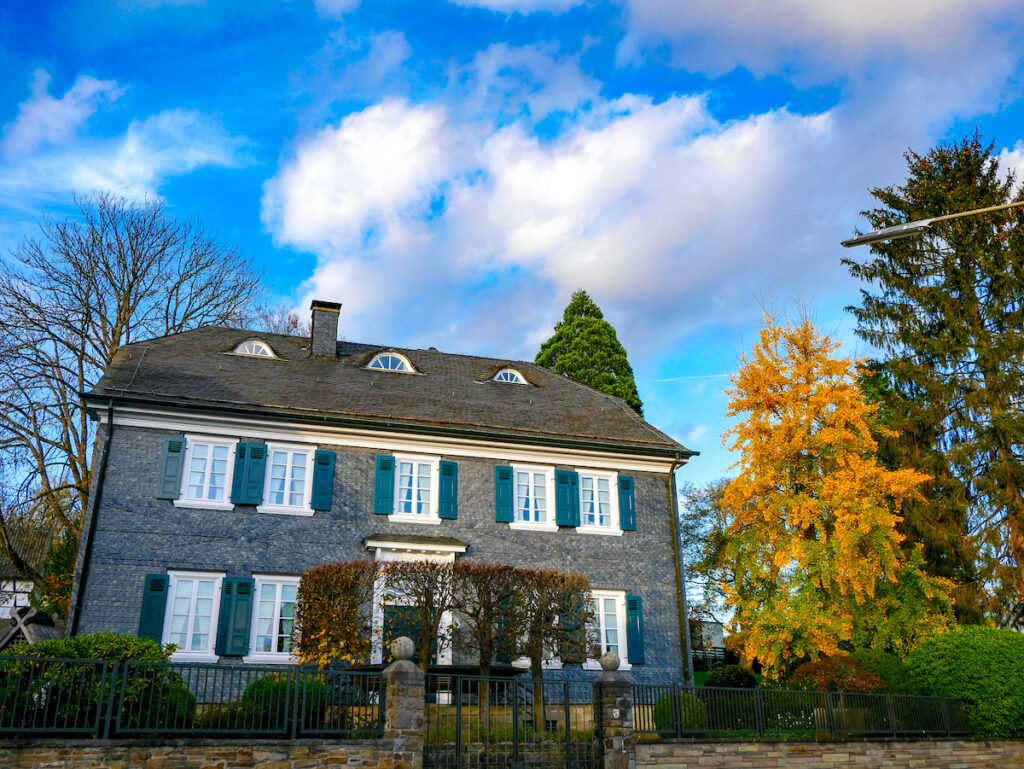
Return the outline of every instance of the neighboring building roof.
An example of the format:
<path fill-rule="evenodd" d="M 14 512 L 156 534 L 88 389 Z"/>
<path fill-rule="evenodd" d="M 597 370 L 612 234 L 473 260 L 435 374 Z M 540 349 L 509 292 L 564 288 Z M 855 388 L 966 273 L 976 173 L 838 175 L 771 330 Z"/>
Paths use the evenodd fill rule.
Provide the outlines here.
<path fill-rule="evenodd" d="M 207 328 L 123 346 L 89 396 L 94 408 L 98 399 L 113 399 L 161 405 L 267 414 L 344 425 L 375 426 L 394 430 L 447 431 L 464 435 L 537 442 L 560 441 L 567 444 L 599 444 L 636 453 L 686 457 L 694 453 L 644 421 L 621 400 L 527 362 L 346 342 L 337 343 L 338 358 L 309 357 L 310 338 L 222 328 Z M 377 352 L 393 350 L 409 358 L 418 373 L 396 373 L 363 368 Z M 259 358 L 230 354 L 241 342 L 255 338 L 267 341 L 279 359 Z M 531 387 L 491 381 L 494 374 L 505 366 L 515 366 L 529 381 Z"/>
<path fill-rule="evenodd" d="M 47 558 L 50 550 L 53 538 L 53 532 L 48 527 L 30 524 L 15 524 L 7 524 L 7 529 L 14 549 L 28 564 L 35 568 L 39 568 Z M 0 551 L 0 579 L 10 580 L 23 578 L 4 554 Z"/>

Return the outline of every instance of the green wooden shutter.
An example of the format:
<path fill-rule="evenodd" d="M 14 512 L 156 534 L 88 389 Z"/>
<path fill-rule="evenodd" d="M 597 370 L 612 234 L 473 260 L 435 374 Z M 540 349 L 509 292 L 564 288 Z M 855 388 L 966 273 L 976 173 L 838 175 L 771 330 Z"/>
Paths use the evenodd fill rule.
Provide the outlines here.
<path fill-rule="evenodd" d="M 560 526 L 576 527 L 580 525 L 580 518 L 578 474 L 572 471 L 556 470 L 555 475 L 556 486 L 555 490 L 556 524 Z"/>
<path fill-rule="evenodd" d="M 166 438 L 164 444 L 157 498 L 172 500 L 179 498 L 185 450 L 185 438 Z"/>
<path fill-rule="evenodd" d="M 457 519 L 458 511 L 458 466 L 456 462 L 446 461 L 440 461 L 440 488 L 439 517 L 443 519 Z"/>
<path fill-rule="evenodd" d="M 387 455 L 378 455 L 376 459 L 376 468 L 374 490 L 374 514 L 389 515 L 394 512 L 394 480 L 395 464 L 394 457 Z"/>
<path fill-rule="evenodd" d="M 618 480 L 618 492 L 619 508 L 620 528 L 625 531 L 636 531 L 636 525 L 634 483 L 633 477 L 619 475 Z"/>
<path fill-rule="evenodd" d="M 330 511 L 332 505 L 332 499 L 334 480 L 334 473 L 336 457 L 335 452 L 326 450 L 319 450 L 315 451 L 312 485 L 311 505 L 314 510 Z"/>
<path fill-rule="evenodd" d="M 495 522 L 506 522 L 511 523 L 514 519 L 514 502 L 513 471 L 511 466 L 495 466 Z"/>
<path fill-rule="evenodd" d="M 215 651 L 219 655 L 245 656 L 249 651 L 249 636 L 254 594 L 254 580 L 250 578 L 229 577 L 223 580 Z"/>
<path fill-rule="evenodd" d="M 262 504 L 267 450 L 265 444 L 255 444 L 239 443 L 236 448 L 235 466 L 232 486 L 231 503 L 238 504 L 257 505 Z"/>
<path fill-rule="evenodd" d="M 138 634 L 139 638 L 148 638 L 162 644 L 162 636 L 169 581 L 168 574 L 152 574 L 145 577 L 144 589 Z"/>
<path fill-rule="evenodd" d="M 643 619 L 642 614 L 642 600 L 640 596 L 626 595 L 626 633 L 627 651 L 626 658 L 630 664 L 645 664 Z"/>

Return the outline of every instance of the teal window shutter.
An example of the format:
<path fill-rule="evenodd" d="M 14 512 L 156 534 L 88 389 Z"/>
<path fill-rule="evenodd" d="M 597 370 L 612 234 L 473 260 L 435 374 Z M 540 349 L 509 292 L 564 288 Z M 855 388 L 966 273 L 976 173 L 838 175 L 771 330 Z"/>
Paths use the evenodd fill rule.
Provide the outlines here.
<path fill-rule="evenodd" d="M 144 589 L 138 634 L 139 638 L 147 638 L 162 644 L 162 635 L 169 583 L 169 577 L 165 574 L 152 574 L 145 577 Z"/>
<path fill-rule="evenodd" d="M 626 627 L 627 659 L 630 664 L 645 664 L 643 619 L 642 614 L 642 600 L 640 596 L 626 595 Z"/>
<path fill-rule="evenodd" d="M 513 519 L 514 506 L 513 471 L 511 466 L 495 466 L 495 521 L 511 523 Z"/>
<path fill-rule="evenodd" d="M 632 477 L 619 475 L 618 480 L 618 492 L 620 527 L 623 531 L 636 531 L 636 526 L 634 481 Z"/>
<path fill-rule="evenodd" d="M 250 578 L 229 577 L 223 580 L 215 652 L 219 655 L 243 656 L 249 653 L 249 642 L 250 624 L 253 610 L 254 580 Z"/>
<path fill-rule="evenodd" d="M 456 462 L 448 461 L 441 461 L 439 466 L 440 478 L 439 517 L 443 519 L 457 519 L 458 511 L 458 466 Z"/>
<path fill-rule="evenodd" d="M 236 448 L 235 466 L 232 487 L 231 502 L 235 504 L 258 505 L 263 503 L 263 487 L 266 468 L 266 460 L 267 450 L 265 444 L 257 444 L 239 443 Z"/>
<path fill-rule="evenodd" d="M 578 474 L 572 471 L 555 470 L 555 491 L 556 525 L 561 526 L 575 527 L 580 525 L 580 508 Z"/>
<path fill-rule="evenodd" d="M 181 481 L 185 452 L 185 439 L 179 437 L 165 438 L 157 498 L 172 500 L 179 498 Z"/>
<path fill-rule="evenodd" d="M 335 452 L 326 450 L 316 450 L 314 458 L 314 464 L 312 486 L 311 505 L 314 510 L 329 511 L 332 506 L 332 500 L 334 480 L 334 473 L 336 457 Z"/>
<path fill-rule="evenodd" d="M 394 456 L 384 455 L 377 455 L 376 460 L 376 468 L 374 488 L 374 513 L 380 515 L 391 515 L 394 511 L 394 488 L 395 480 L 394 476 L 395 466 Z"/>

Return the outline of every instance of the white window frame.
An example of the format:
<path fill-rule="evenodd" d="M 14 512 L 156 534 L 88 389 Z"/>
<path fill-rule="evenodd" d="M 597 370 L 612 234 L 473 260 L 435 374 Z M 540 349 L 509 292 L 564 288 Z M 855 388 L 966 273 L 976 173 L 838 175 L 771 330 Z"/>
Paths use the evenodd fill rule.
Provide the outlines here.
<path fill-rule="evenodd" d="M 543 531 L 558 531 L 556 520 L 554 466 L 522 465 L 512 465 L 513 499 L 513 521 L 509 523 L 509 528 L 514 529 Z M 517 472 L 542 473 L 546 475 L 546 521 L 542 523 L 534 521 L 520 521 L 515 518 L 518 511 L 518 483 Z M 531 478 L 531 489 L 533 484 Z"/>
<path fill-rule="evenodd" d="M 224 510 L 230 510 L 234 508 L 231 497 L 235 459 L 239 439 L 216 436 L 196 434 L 186 434 L 184 437 L 186 444 L 178 499 L 173 500 L 173 504 L 178 507 Z M 193 451 L 196 444 L 203 444 L 228 448 L 227 468 L 225 475 L 225 498 L 221 501 L 189 498 L 187 494 L 189 483 L 189 474 Z M 209 473 L 209 468 L 207 467 L 207 480 Z"/>
<path fill-rule="evenodd" d="M 192 650 L 180 649 L 171 654 L 171 661 L 192 662 L 216 662 L 219 658 L 215 652 L 222 590 L 225 573 L 177 570 L 167 572 L 169 578 L 164 617 L 164 624 L 161 637 L 164 644 L 170 643 L 170 627 L 173 616 L 173 604 L 177 580 L 214 580 L 213 608 L 211 615 L 208 649 L 201 652 Z M 190 622 L 194 621 L 194 616 L 190 614 Z M 197 596 L 192 596 L 193 605 Z"/>
<path fill-rule="evenodd" d="M 232 354 L 248 357 L 271 359 L 276 359 L 277 357 L 269 344 L 258 338 L 250 338 L 240 343 L 232 352 Z M 248 344 L 254 344 L 266 351 L 266 354 L 254 353 L 241 351 L 241 348 Z"/>
<path fill-rule="evenodd" d="M 439 525 L 441 521 L 439 514 L 439 488 L 440 474 L 439 470 L 440 458 L 436 456 L 429 456 L 409 454 L 394 454 L 394 463 L 393 507 L 388 521 L 402 523 L 415 523 L 433 525 Z M 429 464 L 431 468 L 430 481 L 431 485 L 428 512 L 424 514 L 398 512 L 401 476 L 400 465 L 403 461 L 418 464 Z"/>
<path fill-rule="evenodd" d="M 626 591 L 597 589 L 591 589 L 591 598 L 598 603 L 599 608 L 604 599 L 614 599 L 616 603 L 616 616 L 618 636 L 618 654 L 620 658 L 620 670 L 630 670 L 631 666 L 628 661 L 628 655 L 626 625 Z M 587 670 L 601 670 L 600 659 L 588 658 L 583 664 L 583 668 Z M 604 627 L 602 627 L 602 618 L 597 616 L 598 628 L 601 634 L 602 656 L 604 652 L 603 647 Z"/>
<path fill-rule="evenodd" d="M 618 497 L 618 473 L 600 470 L 575 468 L 578 476 L 578 498 L 580 514 L 580 524 L 576 531 L 585 534 L 592 534 L 610 536 L 622 536 Z M 582 480 L 584 476 L 600 479 L 607 479 L 609 483 L 609 509 L 611 521 L 611 525 L 607 527 L 584 524 L 583 493 L 583 485 Z"/>
<path fill-rule="evenodd" d="M 293 650 L 289 652 L 265 652 L 255 651 L 258 632 L 259 606 L 261 590 L 264 585 L 269 584 L 278 585 L 278 596 L 276 600 L 274 623 L 274 636 L 276 636 L 279 623 L 279 614 L 281 605 L 280 596 L 280 585 L 291 585 L 298 586 L 301 577 L 295 576 L 271 575 L 254 575 L 254 591 L 249 644 L 250 654 L 244 657 L 243 661 L 247 663 L 267 663 L 298 664 L 298 659 Z"/>
<path fill-rule="evenodd" d="M 504 367 L 497 372 L 496 372 L 492 379 L 494 381 L 507 384 L 519 384 L 524 385 L 529 384 L 521 372 L 512 367 Z M 513 378 L 512 380 L 502 379 L 498 378 L 503 374 L 510 374 Z"/>
<path fill-rule="evenodd" d="M 404 355 L 395 351 L 386 350 L 378 352 L 374 355 L 364 368 L 371 371 L 378 371 L 386 373 L 405 374 L 414 374 L 418 372 L 409 359 Z M 406 367 L 406 370 L 399 369 L 395 369 L 373 366 L 374 361 L 386 356 L 394 357 L 402 361 Z"/>
<path fill-rule="evenodd" d="M 315 455 L 315 447 L 308 444 L 277 442 L 266 442 L 266 463 L 263 487 L 263 501 L 256 509 L 258 513 L 281 514 L 304 516 L 312 516 L 314 512 L 311 506 L 312 487 Z M 290 453 L 302 453 L 306 455 L 306 475 L 303 493 L 303 502 L 301 506 L 271 504 L 269 500 L 271 491 L 270 484 L 273 464 L 271 455 L 275 451 L 284 451 Z M 287 488 L 284 493 L 287 500 L 289 493 Z"/>

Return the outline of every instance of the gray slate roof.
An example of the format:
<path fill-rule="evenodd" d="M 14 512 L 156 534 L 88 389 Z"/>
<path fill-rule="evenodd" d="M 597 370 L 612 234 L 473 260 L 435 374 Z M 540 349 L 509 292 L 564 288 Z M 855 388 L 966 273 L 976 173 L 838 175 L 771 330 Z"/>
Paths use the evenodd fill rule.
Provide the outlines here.
<path fill-rule="evenodd" d="M 51 529 L 42 525 L 18 523 L 9 523 L 8 530 L 14 552 L 19 555 L 31 566 L 37 569 L 42 566 L 48 556 L 53 539 L 53 533 Z M 4 554 L 0 553 L 0 579 L 9 580 L 23 579 Z"/>
<path fill-rule="evenodd" d="M 506 360 L 339 341 L 337 359 L 309 357 L 309 338 L 226 328 L 205 328 L 123 346 L 88 398 L 118 399 L 311 419 L 318 422 L 386 427 L 390 429 L 433 431 L 566 444 L 605 444 L 633 452 L 687 456 L 692 452 L 640 418 L 623 401 L 528 362 Z M 375 352 L 392 349 L 407 356 L 420 374 L 403 374 L 363 368 Z M 281 359 L 275 360 L 229 354 L 238 344 L 253 337 L 266 341 Z M 516 367 L 530 382 L 529 386 L 494 382 L 489 378 L 506 364 Z"/>

